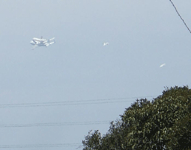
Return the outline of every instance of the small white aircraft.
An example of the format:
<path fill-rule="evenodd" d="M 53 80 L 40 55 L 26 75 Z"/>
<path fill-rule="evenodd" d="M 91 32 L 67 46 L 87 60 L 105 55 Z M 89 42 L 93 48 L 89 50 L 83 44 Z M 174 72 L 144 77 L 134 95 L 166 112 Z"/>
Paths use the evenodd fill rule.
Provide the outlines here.
<path fill-rule="evenodd" d="M 104 41 L 103 46 L 105 46 L 109 45 L 109 42 L 105 42 Z"/>
<path fill-rule="evenodd" d="M 34 45 L 32 49 L 34 49 L 38 46 L 44 46 L 49 47 L 47 46 L 51 45 L 55 43 L 54 39 L 56 39 L 54 37 L 48 40 L 47 39 L 43 39 L 42 37 L 40 38 L 33 38 L 30 42 L 30 44 Z"/>
<path fill-rule="evenodd" d="M 160 68 L 164 67 L 166 64 L 164 63 L 160 65 Z"/>

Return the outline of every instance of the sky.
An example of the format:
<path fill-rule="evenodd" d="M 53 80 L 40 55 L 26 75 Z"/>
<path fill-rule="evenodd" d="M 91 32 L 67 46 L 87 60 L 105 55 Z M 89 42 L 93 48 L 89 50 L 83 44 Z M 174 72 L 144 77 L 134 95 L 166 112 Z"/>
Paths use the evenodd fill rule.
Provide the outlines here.
<path fill-rule="evenodd" d="M 0 38 L 1 42 L 0 55 L 0 149 L 8 149 L 15 150 L 22 149 L 61 150 L 65 149 L 70 150 L 81 149 L 82 142 L 90 130 L 98 130 L 104 135 L 109 128 L 109 122 L 118 119 L 131 104 L 135 102 L 137 98 L 146 98 L 150 100 L 162 94 L 164 87 L 191 85 L 189 79 L 191 71 L 190 67 L 191 61 L 190 57 L 191 35 L 177 14 L 169 0 L 147 0 L 145 1 L 137 0 L 50 0 L 0 0 Z M 191 27 L 190 10 L 191 0 L 173 0 L 179 12 L 189 27 Z M 55 37 L 56 43 L 48 47 L 39 47 L 33 50 L 30 41 L 35 37 L 39 38 L 42 36 L 47 39 Z M 109 42 L 107 46 L 103 46 L 104 42 Z M 159 67 L 164 63 L 164 67 Z"/>

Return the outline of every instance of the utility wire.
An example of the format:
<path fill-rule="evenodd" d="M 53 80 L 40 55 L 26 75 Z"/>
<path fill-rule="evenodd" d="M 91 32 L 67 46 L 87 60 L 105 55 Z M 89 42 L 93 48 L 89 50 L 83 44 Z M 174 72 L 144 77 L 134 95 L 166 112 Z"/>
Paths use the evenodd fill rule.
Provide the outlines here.
<path fill-rule="evenodd" d="M 94 104 L 99 104 L 114 103 L 118 103 L 129 102 L 129 100 L 141 98 L 142 97 L 128 97 L 126 98 L 114 98 L 102 99 L 86 100 L 70 101 L 65 101 L 49 102 L 33 103 L 25 103 L 9 104 L 0 104 L 0 108 L 4 108 L 17 107 L 34 107 L 51 106 L 58 106 L 73 105 L 77 105 Z M 148 97 L 152 97 L 153 99 L 153 96 L 145 96 Z"/>
<path fill-rule="evenodd" d="M 15 127 L 19 128 L 28 127 L 45 127 L 60 126 L 67 126 L 76 125 L 74 126 L 79 125 L 95 125 L 106 124 L 110 124 L 111 121 L 87 121 L 85 122 L 64 122 L 50 123 L 52 122 L 46 123 L 38 123 L 22 124 L 0 124 L 0 128 L 11 128 Z"/>
<path fill-rule="evenodd" d="M 61 144 L 34 144 L 20 145 L 0 145 L 0 149 L 8 149 L 19 148 L 17 149 L 22 148 L 53 148 L 64 147 L 79 146 L 80 144 L 80 146 L 83 144 L 79 143 L 61 143 L 63 144 L 59 143 Z"/>
<path fill-rule="evenodd" d="M 191 31 L 184 20 L 181 16 L 176 7 L 172 1 L 173 0 L 170 0 L 170 1 L 176 12 L 186 27 L 191 34 Z"/>

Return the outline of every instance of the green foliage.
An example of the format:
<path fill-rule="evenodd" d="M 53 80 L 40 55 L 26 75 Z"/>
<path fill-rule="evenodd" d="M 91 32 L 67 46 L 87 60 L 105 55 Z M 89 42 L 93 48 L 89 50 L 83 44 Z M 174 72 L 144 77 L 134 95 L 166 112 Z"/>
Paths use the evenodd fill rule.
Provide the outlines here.
<path fill-rule="evenodd" d="M 91 133 L 91 131 L 89 131 L 87 136 L 86 136 L 84 141 L 82 141 L 83 145 L 87 146 L 83 149 L 86 150 L 96 150 L 100 149 L 101 139 L 101 132 L 100 134 L 99 130 L 97 130 L 95 131 L 93 132 L 95 133 Z"/>
<path fill-rule="evenodd" d="M 111 150 L 109 149 L 124 150 L 161 150 L 165 149 L 172 150 L 177 150 L 184 149 L 186 150 L 191 149 L 191 90 L 187 86 L 181 87 L 177 87 L 169 88 L 171 89 L 166 88 L 161 96 L 159 96 L 150 102 L 146 99 L 142 99 L 138 100 L 125 110 L 124 114 L 120 116 L 121 119 L 111 123 L 110 127 L 108 131 L 105 135 L 101 137 L 101 134 L 97 130 L 93 133 L 88 135 L 83 142 L 84 150 Z"/>

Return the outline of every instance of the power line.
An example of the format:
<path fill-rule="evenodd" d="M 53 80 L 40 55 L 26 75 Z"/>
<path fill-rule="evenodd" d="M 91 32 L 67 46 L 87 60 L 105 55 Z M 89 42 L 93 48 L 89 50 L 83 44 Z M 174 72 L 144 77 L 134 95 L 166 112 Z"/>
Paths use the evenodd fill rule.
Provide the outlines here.
<path fill-rule="evenodd" d="M 181 16 L 176 7 L 172 1 L 173 0 L 170 0 L 170 1 L 176 12 L 186 27 L 191 34 L 191 31 L 184 20 Z"/>
<path fill-rule="evenodd" d="M 0 104 L 0 108 L 4 108 L 17 107 L 34 107 L 51 106 L 57 106 L 74 105 L 82 105 L 95 104 L 99 104 L 114 103 L 118 103 L 129 102 L 126 100 L 129 100 L 141 98 L 142 97 L 129 97 L 125 98 L 114 98 L 102 99 L 86 100 L 70 101 L 65 101 L 49 102 L 33 103 L 25 103 L 9 104 Z M 153 99 L 153 96 L 145 96 L 148 97 L 152 97 Z"/>
<path fill-rule="evenodd" d="M 34 144 L 20 145 L 0 145 L 0 150 L 1 148 L 6 149 L 8 149 L 13 148 L 11 149 L 16 148 L 51 148 L 66 147 L 76 146 L 80 146 L 83 144 L 79 143 L 61 143 L 59 144 Z"/>
<path fill-rule="evenodd" d="M 15 127 L 19 128 L 28 127 L 45 127 L 60 126 L 69 126 L 74 125 L 72 126 L 81 125 L 93 125 L 106 124 L 110 124 L 111 121 L 87 121 L 85 122 L 61 122 L 53 123 L 49 122 L 47 123 L 38 123 L 22 124 L 0 124 L 0 128 L 11 128 Z"/>

